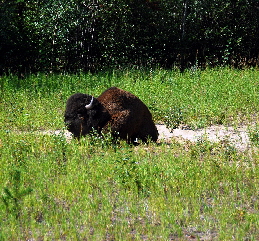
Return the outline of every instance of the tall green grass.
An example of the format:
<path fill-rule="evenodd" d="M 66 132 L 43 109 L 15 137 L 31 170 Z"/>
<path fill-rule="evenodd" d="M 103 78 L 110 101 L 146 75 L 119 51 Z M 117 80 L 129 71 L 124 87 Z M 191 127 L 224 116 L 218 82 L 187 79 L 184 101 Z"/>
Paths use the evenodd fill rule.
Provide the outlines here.
<path fill-rule="evenodd" d="M 2 240 L 57 239 L 122 240 L 138 239 L 165 240 L 172 238 L 185 238 L 192 236 L 202 239 L 206 236 L 215 237 L 219 240 L 242 240 L 246 238 L 250 240 L 258 240 L 258 199 L 257 191 L 259 187 L 258 176 L 258 152 L 247 154 L 229 150 L 228 146 L 212 144 L 204 142 L 183 146 L 176 143 L 158 145 L 154 144 L 147 146 L 143 145 L 133 148 L 122 143 L 117 149 L 110 145 L 108 140 L 94 140 L 90 138 L 85 138 L 79 143 L 73 140 L 69 143 L 61 136 L 49 136 L 30 133 L 24 135 L 9 133 L 1 131 L 1 170 L 0 185 L 2 197 L 6 198 L 5 189 L 13 193 L 19 186 L 19 193 L 26 189 L 32 191 L 17 198 L 17 204 L 7 199 L 8 207 L 0 200 L 1 228 Z M 21 176 L 18 185 L 14 182 L 14 171 L 19 171 Z"/>
<path fill-rule="evenodd" d="M 111 142 L 109 136 L 103 139 L 92 137 L 83 138 L 80 142 L 75 140 L 67 141 L 63 135 L 44 135 L 34 130 L 55 130 L 64 128 L 63 119 L 64 106 L 68 96 L 76 92 L 83 92 L 97 96 L 108 87 L 115 86 L 128 90 L 140 97 L 149 107 L 156 122 L 181 123 L 195 127 L 218 123 L 231 124 L 256 120 L 258 107 L 258 74 L 256 70 L 241 71 L 229 69 L 216 69 L 203 71 L 196 70 L 181 74 L 176 71 L 156 70 L 152 71 L 136 70 L 113 71 L 96 75 L 90 74 L 68 75 L 33 75 L 21 80 L 13 76 L 1 77 L 0 121 L 0 165 L 1 169 L 0 182 L 0 240 L 187 240 L 191 238 L 199 240 L 258 240 L 259 217 L 258 194 L 259 183 L 258 152 L 256 148 L 241 152 L 225 143 L 213 144 L 205 140 L 195 143 L 179 144 L 178 142 L 143 145 L 132 147 L 122 142 L 116 145 Z"/>
<path fill-rule="evenodd" d="M 199 127 L 203 127 L 212 124 L 220 124 L 239 123 L 256 119 L 258 115 L 259 98 L 259 75 L 257 69 L 243 70 L 225 69 L 215 69 L 203 71 L 197 70 L 191 70 L 183 74 L 177 71 L 155 70 L 137 70 L 113 71 L 97 74 L 59 75 L 43 75 L 45 74 L 32 75 L 23 79 L 19 79 L 15 76 L 1 77 L 1 121 L 5 123 L 5 127 L 16 128 L 22 130 L 51 129 L 63 128 L 63 122 L 62 117 L 66 100 L 71 94 L 78 92 L 88 93 L 98 97 L 107 87 L 115 86 L 130 91 L 141 98 L 147 105 L 150 109 L 156 122 L 172 123 L 172 125 L 182 123 L 194 128 Z"/>

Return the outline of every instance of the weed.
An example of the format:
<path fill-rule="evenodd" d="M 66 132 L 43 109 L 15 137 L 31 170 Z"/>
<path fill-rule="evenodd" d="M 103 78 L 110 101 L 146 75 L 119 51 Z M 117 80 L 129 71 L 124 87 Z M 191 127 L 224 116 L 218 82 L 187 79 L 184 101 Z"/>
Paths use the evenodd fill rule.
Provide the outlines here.
<path fill-rule="evenodd" d="M 178 127 L 179 125 L 183 123 L 183 110 L 181 108 L 175 107 L 171 107 L 173 108 L 168 108 L 170 109 L 166 112 L 168 113 L 165 117 L 165 123 L 166 127 L 170 129 L 174 129 Z"/>
<path fill-rule="evenodd" d="M 10 179 L 12 184 L 11 188 L 6 187 L 3 189 L 2 200 L 6 208 L 7 214 L 9 214 L 13 216 L 17 219 L 19 218 L 21 213 L 22 207 L 22 201 L 24 197 L 30 194 L 33 190 L 30 188 L 23 189 L 22 187 L 21 178 L 21 171 L 19 170 L 13 170 L 10 174 Z"/>
<path fill-rule="evenodd" d="M 118 177 L 118 179 L 122 185 L 126 188 L 132 189 L 133 187 L 133 191 L 136 188 L 139 195 L 143 194 L 147 196 L 149 192 L 148 188 L 149 189 L 145 182 L 145 178 L 143 175 L 141 168 L 141 164 L 137 161 L 128 157 L 124 157 L 123 159 L 119 160 L 116 161 L 116 168 L 115 172 Z"/>
<path fill-rule="evenodd" d="M 251 142 L 252 143 L 256 146 L 258 146 L 259 144 L 259 127 L 257 126 L 249 131 L 249 138 Z"/>

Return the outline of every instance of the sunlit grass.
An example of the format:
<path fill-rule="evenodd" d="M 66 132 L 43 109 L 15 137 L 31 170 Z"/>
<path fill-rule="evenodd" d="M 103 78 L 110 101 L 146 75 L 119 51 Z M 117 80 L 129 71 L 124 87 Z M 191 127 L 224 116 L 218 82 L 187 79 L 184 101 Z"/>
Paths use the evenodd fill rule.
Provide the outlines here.
<path fill-rule="evenodd" d="M 258 75 L 256 70 L 241 71 L 229 69 L 217 69 L 219 70 L 191 71 L 181 74 L 176 71 L 157 70 L 153 71 L 116 71 L 95 75 L 90 74 L 49 76 L 43 75 L 31 76 L 20 80 L 15 77 L 3 77 L 1 81 L 0 120 L 2 124 L 0 131 L 0 155 L 1 159 L 0 192 L 0 215 L 1 219 L 0 240 L 146 240 L 185 240 L 189 238 L 216 240 L 258 240 L 259 212 L 257 191 L 259 187 L 258 150 L 254 148 L 241 152 L 225 143 L 211 143 L 205 140 L 194 143 L 181 144 L 177 142 L 144 145 L 132 147 L 123 142 L 114 145 L 108 136 L 103 139 L 87 137 L 79 142 L 75 140 L 67 141 L 63 135 L 45 135 L 35 130 L 54 130 L 63 128 L 63 112 L 67 97 L 76 92 L 90 93 L 97 97 L 103 90 L 114 85 L 130 91 L 138 96 L 148 105 L 156 122 L 181 123 L 194 127 L 218 123 L 227 124 L 254 121 L 258 110 Z M 251 129 L 251 140 L 257 145 L 257 129 Z M 181 110 L 178 115 L 169 111 Z M 9 191 L 13 197 L 9 196 L 5 190 Z M 17 172 L 21 176 L 15 179 Z"/>
<path fill-rule="evenodd" d="M 197 70 L 190 70 L 183 74 L 176 71 L 157 70 L 151 71 L 142 70 L 122 71 L 115 71 L 98 74 L 58 75 L 33 75 L 23 79 L 19 79 L 15 76 L 9 77 L 3 77 L 1 80 L 2 99 L 1 110 L 1 120 L 13 127 L 20 129 L 51 129 L 62 128 L 63 124 L 63 113 L 66 100 L 72 93 L 81 92 L 91 94 L 97 97 L 106 89 L 112 86 L 116 86 L 129 91 L 141 98 L 151 110 L 156 122 L 161 122 L 170 121 L 174 124 L 180 122 L 193 128 L 206 126 L 212 124 L 220 124 L 239 123 L 256 119 L 259 107 L 259 75 L 257 70 L 212 69 L 203 71 Z M 174 114 L 176 110 L 180 113 L 180 116 Z"/>
<path fill-rule="evenodd" d="M 25 136 L 7 133 L 2 133 L 1 158 L 2 170 L 1 181 L 1 191 L 5 186 L 12 191 L 14 187 L 10 173 L 14 170 L 19 170 L 21 174 L 21 190 L 31 188 L 33 192 L 19 199 L 21 209 L 17 220 L 13 215 L 11 211 L 6 209 L 4 204 L 0 203 L 4 226 L 1 233 L 8 240 L 15 240 L 18 234 L 20 239 L 39 238 L 51 239 L 60 237 L 75 238 L 89 237 L 94 240 L 104 239 L 108 236 L 121 240 L 125 237 L 141 239 L 143 235 L 150 238 L 159 237 L 166 239 L 171 236 L 180 237 L 186 234 L 201 237 L 208 233 L 224 239 L 230 237 L 242 237 L 255 235 L 258 227 L 258 202 L 256 191 L 259 187 L 257 161 L 258 152 L 250 154 L 228 151 L 227 146 L 219 144 L 211 144 L 206 142 L 182 146 L 176 143 L 133 147 L 124 144 L 116 149 L 106 143 L 100 144 L 99 140 L 94 141 L 90 138 L 86 138 L 79 144 L 76 140 L 69 143 L 64 141 L 63 137 L 29 134 Z"/>

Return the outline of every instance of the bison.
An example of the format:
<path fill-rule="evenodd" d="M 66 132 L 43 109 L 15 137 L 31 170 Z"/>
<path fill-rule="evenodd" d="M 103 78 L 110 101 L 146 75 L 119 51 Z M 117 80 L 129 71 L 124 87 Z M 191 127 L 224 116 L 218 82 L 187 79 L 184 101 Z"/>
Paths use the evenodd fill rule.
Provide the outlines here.
<path fill-rule="evenodd" d="M 112 87 L 104 91 L 97 99 L 90 95 L 79 93 L 74 94 L 68 98 L 65 111 L 64 118 L 67 129 L 72 133 L 74 137 L 80 139 L 81 136 L 84 136 L 94 131 L 101 135 L 110 131 L 112 135 L 116 140 L 118 138 L 126 140 L 130 144 L 134 144 L 137 138 L 146 143 L 149 139 L 156 142 L 158 138 L 158 131 L 152 119 L 152 116 L 146 105 L 137 97 L 129 92 L 116 87 Z"/>

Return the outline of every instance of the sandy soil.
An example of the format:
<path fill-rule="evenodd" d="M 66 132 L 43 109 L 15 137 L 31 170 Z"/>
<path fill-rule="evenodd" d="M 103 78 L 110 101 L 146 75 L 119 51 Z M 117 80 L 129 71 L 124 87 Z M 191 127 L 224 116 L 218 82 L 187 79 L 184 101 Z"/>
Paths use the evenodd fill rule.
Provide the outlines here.
<path fill-rule="evenodd" d="M 250 143 L 247 126 L 237 127 L 239 128 L 230 127 L 226 127 L 222 125 L 216 125 L 208 127 L 204 129 L 198 129 L 194 130 L 183 128 L 178 128 L 171 131 L 164 125 L 156 125 L 159 133 L 159 142 L 169 142 L 174 139 L 181 141 L 187 141 L 196 142 L 203 139 L 213 142 L 226 141 L 231 145 L 240 150 L 243 151 L 250 147 Z M 43 134 L 53 134 L 58 135 L 62 133 L 61 131 L 57 130 L 58 131 L 44 131 Z M 71 134 L 67 131 L 64 132 L 64 134 L 68 140 L 72 138 Z"/>
<path fill-rule="evenodd" d="M 205 139 L 211 141 L 211 142 L 228 141 L 229 144 L 242 151 L 250 147 L 250 142 L 249 137 L 248 130 L 247 126 L 244 126 L 236 128 L 230 127 L 226 127 L 222 125 L 216 125 L 208 127 L 203 129 L 199 129 L 193 130 L 181 128 L 174 129 L 171 131 L 164 125 L 156 125 L 160 135 L 158 139 L 167 141 L 173 138 L 180 138 L 183 140 L 188 140 L 192 142 L 195 142 L 199 140 Z"/>

